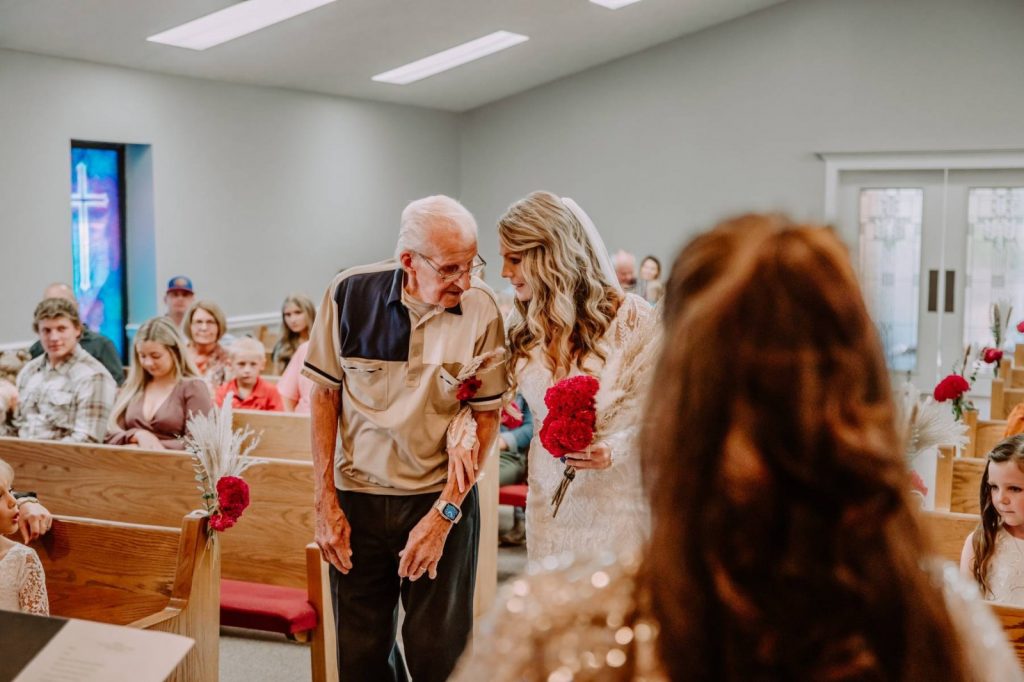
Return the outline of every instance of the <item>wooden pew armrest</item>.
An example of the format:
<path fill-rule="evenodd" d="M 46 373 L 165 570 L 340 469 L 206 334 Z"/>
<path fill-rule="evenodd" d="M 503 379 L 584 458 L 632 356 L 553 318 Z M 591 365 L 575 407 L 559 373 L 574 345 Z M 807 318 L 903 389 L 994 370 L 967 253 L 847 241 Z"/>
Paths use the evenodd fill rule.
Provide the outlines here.
<path fill-rule="evenodd" d="M 182 607 L 172 606 L 168 606 L 159 612 L 133 622 L 128 625 L 128 627 L 143 629 L 149 629 L 158 624 L 166 622 L 180 616 L 183 612 Z"/>

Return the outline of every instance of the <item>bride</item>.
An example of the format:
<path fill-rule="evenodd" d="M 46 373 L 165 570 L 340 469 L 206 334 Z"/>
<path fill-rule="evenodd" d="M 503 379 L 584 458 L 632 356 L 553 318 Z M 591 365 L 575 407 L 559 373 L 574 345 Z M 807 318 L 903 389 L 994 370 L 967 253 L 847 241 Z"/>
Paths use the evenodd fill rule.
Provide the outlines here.
<path fill-rule="evenodd" d="M 640 424 L 642 402 L 652 361 L 657 352 L 658 327 L 655 312 L 643 298 L 621 291 L 604 245 L 588 216 L 574 201 L 545 192 L 535 192 L 511 206 L 498 223 L 503 276 L 511 281 L 517 301 L 508 321 L 509 366 L 518 389 L 528 403 L 537 427 L 528 455 L 527 547 L 530 560 L 565 551 L 586 554 L 610 547 L 624 549 L 641 544 L 648 529 L 648 515 L 634 443 Z M 545 391 L 558 381 L 581 373 L 596 377 L 601 385 L 597 397 L 598 433 L 588 451 L 568 454 L 564 463 L 543 448 L 538 433 L 548 410 L 544 402 Z M 569 463 L 577 470 L 555 518 L 551 501 Z"/>

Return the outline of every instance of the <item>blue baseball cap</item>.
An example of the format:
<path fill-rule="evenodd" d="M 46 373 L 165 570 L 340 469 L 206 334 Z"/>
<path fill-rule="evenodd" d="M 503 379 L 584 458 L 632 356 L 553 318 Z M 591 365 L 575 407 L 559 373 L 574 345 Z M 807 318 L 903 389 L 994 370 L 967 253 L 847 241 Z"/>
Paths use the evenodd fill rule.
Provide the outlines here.
<path fill-rule="evenodd" d="M 168 282 L 167 288 L 167 292 L 174 291 L 185 291 L 189 293 L 194 293 L 193 286 L 191 279 L 185 276 L 180 276 L 180 275 L 171 278 Z"/>

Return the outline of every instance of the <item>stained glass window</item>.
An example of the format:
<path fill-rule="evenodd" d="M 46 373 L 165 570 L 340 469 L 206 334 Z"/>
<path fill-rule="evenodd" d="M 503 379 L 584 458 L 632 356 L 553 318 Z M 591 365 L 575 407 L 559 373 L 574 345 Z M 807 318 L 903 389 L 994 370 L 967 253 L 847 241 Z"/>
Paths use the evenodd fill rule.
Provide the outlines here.
<path fill-rule="evenodd" d="M 920 267 L 924 192 L 918 188 L 861 189 L 859 200 L 860 253 L 859 258 L 860 278 L 871 314 L 879 330 L 888 365 L 893 371 L 910 372 L 917 370 L 918 324 L 920 301 Z"/>
<path fill-rule="evenodd" d="M 73 285 L 83 323 L 112 340 L 124 358 L 126 298 L 124 252 L 124 170 L 123 147 L 73 142 L 71 149 L 71 193 L 70 197 L 73 271 Z"/>
<path fill-rule="evenodd" d="M 1014 325 L 1024 314 L 1024 187 L 977 187 L 968 189 L 967 263 L 966 276 L 964 342 L 987 345 L 993 343 L 990 316 L 991 304 L 1006 300 L 1010 302 L 1014 311 L 1011 322 L 1009 338 L 1014 338 Z"/>

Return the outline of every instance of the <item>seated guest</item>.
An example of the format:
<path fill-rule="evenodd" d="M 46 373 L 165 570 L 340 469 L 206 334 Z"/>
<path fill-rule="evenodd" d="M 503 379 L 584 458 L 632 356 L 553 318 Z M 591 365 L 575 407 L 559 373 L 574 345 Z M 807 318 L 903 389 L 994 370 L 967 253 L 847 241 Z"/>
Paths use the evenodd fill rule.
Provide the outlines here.
<path fill-rule="evenodd" d="M 294 294 L 286 298 L 282 306 L 282 322 L 280 336 L 272 351 L 272 372 L 277 375 L 282 374 L 300 344 L 307 341 L 315 318 L 315 308 L 311 300 L 303 295 Z"/>
<path fill-rule="evenodd" d="M 103 364 L 117 384 L 121 385 L 125 378 L 121 359 L 113 342 L 105 336 L 91 330 L 83 323 L 79 345 L 87 352 Z M 53 283 L 43 291 L 43 298 L 64 298 L 78 305 L 72 289 L 69 285 L 62 283 Z M 28 349 L 32 358 L 36 358 L 44 353 L 42 343 L 38 340 Z"/>
<path fill-rule="evenodd" d="M 612 257 L 615 273 L 619 283 L 624 293 L 638 293 L 638 284 L 636 272 L 636 258 L 634 254 L 620 249 Z"/>
<path fill-rule="evenodd" d="M 1024 676 L 1000 626 L 977 591 L 953 565 L 936 558 L 911 505 L 904 449 L 893 419 L 894 401 L 884 356 L 845 245 L 830 229 L 793 224 L 783 217 L 752 215 L 729 221 L 690 242 L 677 259 L 667 288 L 664 343 L 655 370 L 656 390 L 648 399 L 639 451 L 654 523 L 645 547 L 634 555 L 609 554 L 574 564 L 559 556 L 543 562 L 548 568 L 509 584 L 503 602 L 475 636 L 473 649 L 452 680 L 819 680 L 832 682 L 862 680 L 1021 681 Z M 730 347 L 727 363 L 708 349 Z"/>
<path fill-rule="evenodd" d="M 528 404 L 521 394 L 517 394 L 514 401 L 503 409 L 498 443 L 500 448 L 499 473 L 499 486 L 526 483 L 527 456 L 534 432 L 533 419 Z M 525 543 L 525 508 L 514 507 L 513 527 L 498 538 L 502 545 L 521 545 Z"/>
<path fill-rule="evenodd" d="M 181 327 L 186 313 L 192 305 L 194 298 L 193 282 L 187 277 L 179 275 L 171 278 L 168 283 L 164 298 L 166 309 L 166 315 L 177 327 Z"/>
<path fill-rule="evenodd" d="M 270 411 L 284 411 L 284 405 L 276 387 L 260 377 L 266 363 L 266 353 L 262 343 L 252 337 L 242 337 L 233 342 L 229 348 L 231 372 L 234 378 L 220 386 L 216 395 L 216 405 L 222 405 L 228 394 L 233 394 L 232 407 L 239 409 Z"/>
<path fill-rule="evenodd" d="M 300 414 L 310 414 L 310 394 L 313 387 L 313 382 L 304 376 L 301 372 L 307 353 L 309 342 L 305 341 L 297 347 L 294 354 L 289 362 L 276 387 L 283 401 L 286 410 Z"/>
<path fill-rule="evenodd" d="M 226 332 L 226 319 L 222 310 L 217 304 L 209 301 L 197 301 L 189 308 L 183 320 L 182 330 L 188 340 L 188 355 L 201 377 L 206 382 L 212 397 L 218 387 L 228 380 L 230 358 L 226 350 L 219 342 Z"/>
<path fill-rule="evenodd" d="M 17 404 L 0 428 L 0 435 L 15 435 L 21 438 L 73 442 L 102 442 L 105 435 L 108 417 L 117 389 L 115 382 L 104 366 L 78 344 L 82 330 L 77 305 L 63 298 L 48 298 L 39 303 L 34 311 L 33 326 L 43 345 L 44 354 L 25 365 L 17 377 Z"/>
<path fill-rule="evenodd" d="M 110 444 L 136 446 L 148 449 L 162 449 L 183 450 L 187 420 L 191 414 L 206 413 L 213 407 L 209 392 L 189 359 L 182 336 L 171 320 L 166 317 L 156 317 L 144 323 L 135 335 L 133 356 L 128 378 L 119 395 L 112 411 L 106 442 Z"/>
<path fill-rule="evenodd" d="M 642 261 L 639 274 L 638 287 L 642 290 L 637 292 L 644 297 L 651 305 L 658 303 L 664 294 L 664 287 L 660 280 L 661 270 L 661 265 L 659 260 L 653 256 L 647 256 Z"/>
<path fill-rule="evenodd" d="M 29 547 L 4 537 L 16 532 L 19 527 L 19 506 L 12 492 L 14 472 L 11 466 L 0 459 L 0 609 L 48 616 L 49 610 L 43 567 L 35 551 Z"/>
<path fill-rule="evenodd" d="M 1016 435 L 1002 441 L 988 454 L 986 468 L 981 481 L 980 499 L 982 503 L 979 527 L 966 539 L 961 558 L 961 572 L 977 582 L 986 598 L 997 601 L 1024 607 L 1024 435 Z"/>

